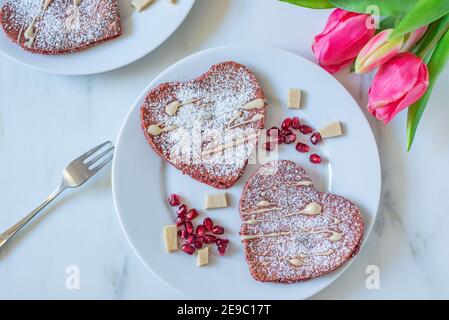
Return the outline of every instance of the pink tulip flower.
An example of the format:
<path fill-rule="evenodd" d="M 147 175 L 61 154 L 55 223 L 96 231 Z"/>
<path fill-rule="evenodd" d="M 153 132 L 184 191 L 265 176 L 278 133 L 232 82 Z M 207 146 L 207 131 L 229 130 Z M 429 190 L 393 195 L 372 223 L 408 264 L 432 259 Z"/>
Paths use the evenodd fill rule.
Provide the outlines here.
<path fill-rule="evenodd" d="M 390 39 L 390 36 L 395 29 L 387 29 L 382 31 L 373 37 L 363 48 L 358 55 L 355 64 L 355 73 L 361 74 L 369 72 L 388 61 L 399 53 L 403 46 L 404 40 L 404 36 Z"/>
<path fill-rule="evenodd" d="M 330 73 L 334 73 L 352 62 L 364 46 L 375 34 L 375 30 L 370 23 L 371 16 L 366 14 L 361 14 L 350 12 L 340 9 L 335 9 L 331 14 L 322 33 L 315 37 L 312 49 L 319 64 Z"/>
<path fill-rule="evenodd" d="M 372 114 L 379 120 L 386 124 L 397 114 L 404 109 L 418 101 L 425 93 L 429 85 L 429 73 L 426 65 L 422 59 L 411 53 L 401 53 L 381 66 L 374 78 L 369 93 L 368 111 Z"/>
<path fill-rule="evenodd" d="M 427 26 L 422 27 L 407 35 L 406 36 L 401 52 L 403 52 L 410 51 L 424 35 L 427 31 L 429 26 L 425 25 Z"/>

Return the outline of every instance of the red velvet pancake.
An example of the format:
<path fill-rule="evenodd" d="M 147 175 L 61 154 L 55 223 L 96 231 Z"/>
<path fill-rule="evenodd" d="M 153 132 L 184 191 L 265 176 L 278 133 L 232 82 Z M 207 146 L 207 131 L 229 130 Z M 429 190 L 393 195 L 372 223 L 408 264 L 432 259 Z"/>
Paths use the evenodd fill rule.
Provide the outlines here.
<path fill-rule="evenodd" d="M 224 62 L 213 66 L 204 74 L 193 80 L 184 83 L 178 82 L 164 83 L 149 92 L 141 109 L 141 122 L 147 140 L 157 154 L 183 172 L 197 180 L 217 188 L 230 188 L 244 172 L 249 158 L 257 146 L 259 132 L 264 126 L 266 107 L 264 94 L 254 74 L 245 66 L 235 62 Z M 179 106 L 173 115 L 168 114 L 166 109 L 174 104 Z M 152 129 L 157 130 L 151 134 Z"/>
<path fill-rule="evenodd" d="M 121 29 L 119 11 L 117 0 L 8 0 L 1 9 L 0 16 L 0 22 L 7 36 L 26 50 L 36 53 L 49 55 L 54 54 L 60 54 L 79 51 L 100 43 L 117 37 L 121 35 Z"/>
<path fill-rule="evenodd" d="M 239 209 L 243 223 L 240 232 L 244 246 L 245 256 L 252 276 L 258 281 L 288 283 L 306 280 L 320 276 L 335 270 L 356 253 L 363 235 L 364 223 L 359 209 L 349 200 L 340 196 L 317 191 L 301 166 L 291 161 L 282 160 L 271 162 L 261 167 L 248 181 L 241 196 Z"/>

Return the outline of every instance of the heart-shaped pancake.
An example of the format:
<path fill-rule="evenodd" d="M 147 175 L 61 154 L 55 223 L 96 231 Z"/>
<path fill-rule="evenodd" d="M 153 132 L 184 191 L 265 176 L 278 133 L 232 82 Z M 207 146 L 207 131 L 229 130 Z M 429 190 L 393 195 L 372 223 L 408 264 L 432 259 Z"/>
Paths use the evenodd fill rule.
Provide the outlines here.
<path fill-rule="evenodd" d="M 260 129 L 264 127 L 264 121 L 266 106 L 264 94 L 254 74 L 245 66 L 235 62 L 224 62 L 212 66 L 206 73 L 193 80 L 184 83 L 178 82 L 164 83 L 149 92 L 141 109 L 141 120 L 145 135 L 150 145 L 159 155 L 184 173 L 199 181 L 217 188 L 230 188 L 244 172 L 249 158 L 257 146 L 258 137 Z"/>
<path fill-rule="evenodd" d="M 8 0 L 1 9 L 0 16 L 0 22 L 7 36 L 25 49 L 34 53 L 47 54 L 60 54 L 78 51 L 121 35 L 121 29 L 119 11 L 117 0 Z"/>
<path fill-rule="evenodd" d="M 282 160 L 267 163 L 256 172 L 245 185 L 240 201 L 240 212 L 243 223 L 240 232 L 244 246 L 245 256 L 252 275 L 257 281 L 289 283 L 306 280 L 328 273 L 336 269 L 353 256 L 357 251 L 363 235 L 364 223 L 359 209 L 349 200 L 340 196 L 317 191 L 301 166 L 291 161 Z"/>

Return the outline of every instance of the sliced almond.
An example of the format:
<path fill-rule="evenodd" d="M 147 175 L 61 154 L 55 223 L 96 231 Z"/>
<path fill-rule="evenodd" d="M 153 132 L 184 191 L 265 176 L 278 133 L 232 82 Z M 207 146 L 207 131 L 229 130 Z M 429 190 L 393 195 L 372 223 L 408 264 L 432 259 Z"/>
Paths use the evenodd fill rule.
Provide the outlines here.
<path fill-rule="evenodd" d="M 161 134 L 162 130 L 159 126 L 160 125 L 150 125 L 147 129 L 147 131 L 150 135 L 157 136 Z"/>
<path fill-rule="evenodd" d="M 300 214 L 309 215 L 316 215 L 321 214 L 322 210 L 322 206 L 316 202 L 311 202 L 303 209 L 299 211 Z"/>
<path fill-rule="evenodd" d="M 339 121 L 337 121 L 332 123 L 319 130 L 321 137 L 325 138 L 336 137 L 342 135 L 342 130 L 341 125 Z"/>
<path fill-rule="evenodd" d="M 175 101 L 169 104 L 165 107 L 165 110 L 168 115 L 173 116 L 177 113 L 178 109 L 181 105 L 181 103 L 177 101 Z"/>
<path fill-rule="evenodd" d="M 260 201 L 255 205 L 258 207 L 266 207 L 271 205 L 272 204 L 268 201 L 264 200 Z"/>
<path fill-rule="evenodd" d="M 288 94 L 288 108 L 294 109 L 298 109 L 300 108 L 301 96 L 301 90 L 299 89 L 289 89 Z"/>
<path fill-rule="evenodd" d="M 205 209 L 209 209 L 224 208 L 228 207 L 228 203 L 226 193 L 221 193 L 217 194 L 213 194 L 207 195 L 205 197 Z"/>
<path fill-rule="evenodd" d="M 134 6 L 139 12 L 145 9 L 155 1 L 156 0 L 132 0 L 131 2 L 132 6 Z"/>
<path fill-rule="evenodd" d="M 209 262 L 209 247 L 204 247 L 206 248 L 199 249 L 197 253 L 197 266 L 199 267 L 205 265 L 207 265 Z"/>
<path fill-rule="evenodd" d="M 177 226 L 175 225 L 166 225 L 163 230 L 165 246 L 166 251 L 168 252 L 172 252 L 177 250 L 178 249 L 177 238 Z"/>
<path fill-rule="evenodd" d="M 252 101 L 246 104 L 242 107 L 242 109 L 249 110 L 256 109 L 260 109 L 264 107 L 265 106 L 265 102 L 263 99 L 259 98 L 257 99 Z"/>

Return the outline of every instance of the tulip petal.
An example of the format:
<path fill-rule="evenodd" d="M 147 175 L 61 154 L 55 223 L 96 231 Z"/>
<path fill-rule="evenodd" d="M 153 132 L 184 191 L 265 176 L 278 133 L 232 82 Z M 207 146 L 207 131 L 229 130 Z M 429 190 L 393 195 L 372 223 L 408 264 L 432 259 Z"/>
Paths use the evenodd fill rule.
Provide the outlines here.
<path fill-rule="evenodd" d="M 403 41 L 404 37 L 400 37 L 395 39 L 388 40 L 390 36 L 394 29 L 388 29 L 381 32 L 375 36 L 366 44 L 357 57 L 356 62 L 355 68 L 355 72 L 359 74 L 370 72 L 379 66 L 385 63 L 397 55 L 400 51 L 403 45 Z"/>
<path fill-rule="evenodd" d="M 380 68 L 374 79 L 371 87 L 369 91 L 369 96 L 370 104 L 376 107 L 381 107 L 399 99 L 402 97 L 413 88 L 419 75 L 419 70 L 422 63 L 421 59 L 410 53 L 402 53 L 389 61 Z"/>
<path fill-rule="evenodd" d="M 380 105 L 376 105 L 371 96 L 368 104 L 368 108 L 369 112 L 375 116 L 379 120 L 383 121 L 384 124 L 386 124 L 394 118 L 399 112 L 408 107 L 417 101 L 423 96 L 427 89 L 429 85 L 429 72 L 427 67 L 418 57 L 418 73 L 416 79 L 408 79 L 411 81 L 412 85 L 411 89 L 406 91 L 403 96 L 387 104 Z M 397 80 L 391 77 L 390 82 L 394 82 Z M 411 55 L 414 60 L 416 64 L 415 56 Z"/>
<path fill-rule="evenodd" d="M 325 28 L 323 32 L 315 37 L 312 49 L 319 64 L 329 72 L 334 73 L 352 62 L 364 45 L 374 36 L 375 30 L 368 28 L 366 21 L 371 16 L 364 14 L 352 13 L 341 9 L 337 9 L 332 12 L 329 18 Z"/>

